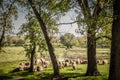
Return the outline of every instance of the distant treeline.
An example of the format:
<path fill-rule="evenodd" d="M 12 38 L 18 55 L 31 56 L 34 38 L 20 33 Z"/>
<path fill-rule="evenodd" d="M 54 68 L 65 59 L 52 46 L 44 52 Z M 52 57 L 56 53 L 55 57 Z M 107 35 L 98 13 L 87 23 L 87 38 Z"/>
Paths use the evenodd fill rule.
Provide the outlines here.
<path fill-rule="evenodd" d="M 3 44 L 4 42 L 4 46 L 23 46 L 25 43 L 26 42 L 28 41 L 24 38 L 26 37 L 12 36 L 5 36 L 5 38 Z M 96 47 L 99 48 L 110 48 L 110 40 L 108 40 L 104 38 L 102 39 L 97 40 L 96 45 L 97 43 Z M 87 42 L 86 41 L 86 37 L 79 37 L 81 38 L 76 37 L 75 40 L 76 38 L 78 42 L 72 46 L 74 46 L 84 48 L 86 48 Z M 53 45 L 53 46 L 60 47 L 67 47 L 63 45 L 65 44 L 62 43 L 60 39 L 53 37 L 51 41 Z"/>

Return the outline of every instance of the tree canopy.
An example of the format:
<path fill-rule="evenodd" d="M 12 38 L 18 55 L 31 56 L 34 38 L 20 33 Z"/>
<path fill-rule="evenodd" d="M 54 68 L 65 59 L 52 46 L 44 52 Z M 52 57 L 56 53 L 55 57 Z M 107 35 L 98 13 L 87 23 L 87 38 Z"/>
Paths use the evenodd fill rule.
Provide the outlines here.
<path fill-rule="evenodd" d="M 60 38 L 62 44 L 68 48 L 66 49 L 72 48 L 73 45 L 74 47 L 77 43 L 77 40 L 74 34 L 68 33 L 67 33 L 62 36 Z"/>

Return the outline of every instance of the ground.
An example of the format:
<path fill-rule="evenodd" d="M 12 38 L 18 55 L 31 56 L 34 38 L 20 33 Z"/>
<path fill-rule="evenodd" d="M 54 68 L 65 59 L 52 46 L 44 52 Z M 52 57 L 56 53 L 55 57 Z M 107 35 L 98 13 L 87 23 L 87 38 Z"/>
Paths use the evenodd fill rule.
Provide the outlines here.
<path fill-rule="evenodd" d="M 8 73 L 12 70 L 17 66 L 18 66 L 20 62 L 26 62 L 24 61 L 28 60 L 25 55 L 24 48 L 20 47 L 7 47 L 3 49 L 3 52 L 0 52 L 0 80 L 4 80 L 18 78 L 22 78 L 26 80 L 50 80 L 50 76 L 51 77 L 53 72 L 52 70 L 52 66 L 50 66 L 49 68 L 42 70 L 44 71 L 39 72 L 35 72 L 31 73 L 26 71 L 17 72 L 13 73 Z M 77 70 L 73 70 L 72 67 L 66 67 L 62 69 L 60 69 L 60 71 L 61 75 L 65 78 L 63 79 L 70 80 L 107 80 L 108 76 L 109 66 L 109 64 L 104 65 L 100 64 L 98 64 L 98 68 L 102 75 L 103 76 L 96 76 L 92 77 L 88 76 L 84 76 L 84 75 L 86 71 L 87 64 L 81 64 L 77 65 Z M 84 48 L 74 48 L 71 50 L 67 50 L 67 51 L 63 48 L 55 48 L 55 51 L 57 58 L 65 56 L 72 56 L 76 57 L 78 56 L 82 57 L 86 57 L 86 49 Z M 97 49 L 97 58 L 110 60 L 109 59 L 109 49 Z M 48 56 L 48 53 L 47 54 Z"/>

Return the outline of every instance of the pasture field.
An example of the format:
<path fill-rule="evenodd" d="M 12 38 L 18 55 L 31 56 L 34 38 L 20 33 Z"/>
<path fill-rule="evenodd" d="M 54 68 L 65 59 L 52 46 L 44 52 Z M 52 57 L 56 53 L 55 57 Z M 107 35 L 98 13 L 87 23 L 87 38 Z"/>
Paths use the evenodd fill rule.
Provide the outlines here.
<path fill-rule="evenodd" d="M 25 53 L 24 48 L 20 47 L 6 47 L 6 49 L 5 47 L 1 53 L 0 51 L 0 80 L 7 80 L 15 78 L 25 78 L 27 80 L 50 80 L 50 76 L 51 77 L 53 72 L 52 70 L 52 66 L 50 66 L 49 68 L 42 70 L 44 71 L 38 72 L 34 72 L 32 73 L 25 71 L 18 72 L 12 73 L 9 72 L 15 68 L 15 67 L 19 65 L 20 62 L 26 62 L 24 61 L 28 60 Z M 109 66 L 109 64 L 104 65 L 100 64 L 98 64 L 98 68 L 101 74 L 101 76 L 94 76 L 92 77 L 88 76 L 84 76 L 85 72 L 86 72 L 87 64 L 79 64 L 78 66 L 77 64 L 77 69 L 75 70 L 72 69 L 72 67 L 66 67 L 62 69 L 60 69 L 61 76 L 62 75 L 65 79 L 66 80 L 107 80 L 108 76 Z M 74 48 L 70 50 L 66 50 L 63 48 L 55 48 L 55 51 L 57 58 L 66 57 L 71 57 L 69 56 L 76 57 L 82 57 L 86 58 L 86 49 L 84 48 Z M 97 49 L 97 58 L 104 59 L 108 59 L 109 61 L 109 49 Z M 41 53 L 37 53 L 38 55 Z M 48 57 L 48 52 L 47 55 Z"/>

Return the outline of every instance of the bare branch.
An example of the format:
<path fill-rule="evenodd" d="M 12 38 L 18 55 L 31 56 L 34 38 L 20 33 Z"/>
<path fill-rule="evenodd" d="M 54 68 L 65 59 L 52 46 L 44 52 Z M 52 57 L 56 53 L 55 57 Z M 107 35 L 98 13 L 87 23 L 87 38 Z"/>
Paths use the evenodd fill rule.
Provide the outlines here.
<path fill-rule="evenodd" d="M 112 40 L 112 38 L 108 36 L 99 36 L 101 37 L 97 37 L 96 40 L 103 38 L 107 38 L 108 40 Z"/>
<path fill-rule="evenodd" d="M 77 23 L 79 21 L 75 21 L 71 22 L 65 23 L 59 23 L 54 25 L 69 25 Z"/>

